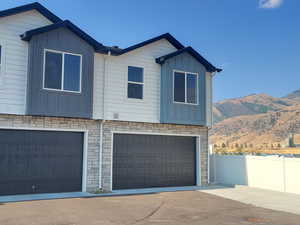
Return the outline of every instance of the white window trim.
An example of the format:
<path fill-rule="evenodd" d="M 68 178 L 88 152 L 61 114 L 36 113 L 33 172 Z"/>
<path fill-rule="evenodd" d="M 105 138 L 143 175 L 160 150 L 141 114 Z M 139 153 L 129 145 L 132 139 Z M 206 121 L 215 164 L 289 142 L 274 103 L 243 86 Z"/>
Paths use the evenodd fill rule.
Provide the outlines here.
<path fill-rule="evenodd" d="M 48 49 L 44 49 L 43 66 L 43 89 L 46 90 L 62 92 L 77 93 L 81 93 L 82 91 L 82 55 L 80 54 L 76 54 L 68 52 L 61 51 Z M 62 75 L 61 89 L 47 88 L 45 86 L 45 72 L 46 56 L 46 52 L 50 52 L 63 54 L 62 55 L 62 72 L 61 77 Z M 64 64 L 65 54 L 73 55 L 81 57 L 80 58 L 80 77 L 79 82 L 80 80 L 79 87 L 79 91 L 76 91 L 64 90 Z"/>
<path fill-rule="evenodd" d="M 199 74 L 194 72 L 189 72 L 177 70 L 173 70 L 173 103 L 179 104 L 192 105 L 198 105 L 199 103 L 199 90 L 198 86 Z M 185 102 L 181 102 L 175 101 L 175 72 L 183 74 L 185 77 Z M 196 75 L 196 103 L 188 103 L 187 100 L 187 74 L 191 74 Z"/>
<path fill-rule="evenodd" d="M 130 67 L 142 68 L 143 70 L 143 75 L 142 73 L 143 78 L 143 82 L 139 82 L 129 81 L 128 67 L 130 66 L 127 66 L 127 76 L 126 91 L 126 96 L 128 100 L 133 101 L 143 101 L 144 99 L 144 95 L 145 83 L 144 68 L 139 66 L 132 66 Z M 143 89 L 142 90 L 142 96 L 141 100 L 140 98 L 129 98 L 128 95 L 128 84 L 137 84 L 142 85 Z"/>

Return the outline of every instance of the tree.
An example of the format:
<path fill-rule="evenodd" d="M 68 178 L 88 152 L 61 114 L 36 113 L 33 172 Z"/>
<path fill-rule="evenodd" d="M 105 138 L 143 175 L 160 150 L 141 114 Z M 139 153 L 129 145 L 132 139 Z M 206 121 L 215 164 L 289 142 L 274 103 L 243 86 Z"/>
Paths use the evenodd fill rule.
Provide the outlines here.
<path fill-rule="evenodd" d="M 288 139 L 288 143 L 289 147 L 295 147 L 294 140 L 294 134 L 293 133 L 289 135 Z"/>
<path fill-rule="evenodd" d="M 281 148 L 281 144 L 279 142 L 277 145 L 278 148 Z"/>

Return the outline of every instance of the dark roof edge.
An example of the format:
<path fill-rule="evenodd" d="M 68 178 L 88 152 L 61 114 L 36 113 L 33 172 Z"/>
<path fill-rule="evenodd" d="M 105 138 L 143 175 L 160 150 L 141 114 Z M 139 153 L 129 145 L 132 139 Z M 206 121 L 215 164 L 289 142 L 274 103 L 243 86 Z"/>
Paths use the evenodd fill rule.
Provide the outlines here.
<path fill-rule="evenodd" d="M 32 10 L 36 10 L 52 22 L 55 23 L 61 22 L 62 20 L 57 16 L 50 11 L 39 3 L 38 2 L 34 2 L 29 4 L 13 8 L 1 11 L 0 12 L 0 17 L 4 17 L 13 15 L 24 12 Z"/>
<path fill-rule="evenodd" d="M 24 34 L 20 35 L 21 39 L 25 41 L 31 41 L 29 40 L 33 37 L 32 36 L 43 33 L 60 28 L 61 27 L 65 27 L 69 29 L 74 33 L 84 40 L 92 46 L 94 47 L 95 51 L 103 53 L 107 53 L 106 47 L 105 47 L 100 43 L 94 39 L 75 25 L 71 22 L 69 20 L 65 20 L 60 22 L 49 25 L 42 27 L 37 28 L 32 30 L 26 31 Z"/>
<path fill-rule="evenodd" d="M 27 31 L 24 34 L 20 35 L 22 40 L 29 41 L 33 35 L 50 31 L 56 29 L 60 27 L 66 27 L 94 47 L 95 51 L 99 53 L 106 54 L 110 53 L 116 56 L 121 55 L 160 40 L 165 39 L 171 43 L 171 44 L 179 50 L 167 55 L 157 58 L 156 62 L 161 64 L 168 58 L 170 58 L 182 53 L 182 52 L 187 51 L 206 67 L 208 71 L 219 72 L 223 70 L 215 67 L 205 59 L 196 51 L 191 47 L 185 47 L 169 33 L 166 33 L 131 46 L 124 49 L 117 48 L 113 47 L 104 46 L 71 22 L 68 20 L 63 21 L 46 8 L 37 2 L 33 3 L 29 4 L 5 10 L 0 11 L 0 17 L 4 17 L 32 10 L 36 10 L 48 19 L 53 22 L 53 24 L 35 29 Z"/>
<path fill-rule="evenodd" d="M 206 68 L 208 72 L 220 72 L 223 70 L 214 66 L 203 57 L 196 51 L 193 48 L 189 46 L 185 48 L 184 48 L 166 55 L 156 58 L 156 62 L 160 64 L 162 64 L 167 60 L 180 54 L 184 52 L 188 52 L 190 54 L 199 62 Z"/>
<path fill-rule="evenodd" d="M 165 34 L 160 35 L 156 37 L 152 38 L 137 44 L 131 46 L 121 50 L 113 52 L 112 50 L 112 54 L 115 55 L 121 55 L 139 48 L 144 47 L 144 46 L 160 40 L 163 39 L 165 39 L 169 41 L 175 48 L 180 49 L 184 48 L 184 45 L 183 45 L 177 40 L 169 33 L 165 33 Z"/>

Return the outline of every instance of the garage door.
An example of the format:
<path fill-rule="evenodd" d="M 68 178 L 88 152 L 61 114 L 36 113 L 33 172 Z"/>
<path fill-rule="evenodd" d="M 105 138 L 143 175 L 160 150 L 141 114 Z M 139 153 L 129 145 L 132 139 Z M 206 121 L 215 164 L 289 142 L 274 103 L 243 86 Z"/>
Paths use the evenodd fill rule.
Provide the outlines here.
<path fill-rule="evenodd" d="M 158 187 L 191 186 L 196 185 L 196 138 L 192 137 L 171 136 L 151 135 L 117 134 L 115 133 L 113 143 L 113 190 L 124 189 Z"/>
<path fill-rule="evenodd" d="M 68 192 L 81 191 L 82 187 L 82 167 L 83 145 L 83 133 L 73 132 L 65 132 L 14 130 L 0 130 L 0 195 L 28 194 L 37 193 L 45 193 Z"/>

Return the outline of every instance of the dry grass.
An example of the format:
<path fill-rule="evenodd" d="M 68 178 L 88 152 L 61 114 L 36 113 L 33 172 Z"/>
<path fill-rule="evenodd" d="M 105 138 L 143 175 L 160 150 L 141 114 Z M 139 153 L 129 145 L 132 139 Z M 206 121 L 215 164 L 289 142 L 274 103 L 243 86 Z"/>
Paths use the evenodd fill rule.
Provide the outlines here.
<path fill-rule="evenodd" d="M 248 148 L 240 149 L 229 148 L 231 149 L 225 148 L 220 148 L 215 150 L 216 153 L 225 154 L 244 154 L 242 153 L 251 154 L 300 154 L 300 148 L 289 148 L 271 149 L 256 149 L 254 148 L 252 149 Z"/>

